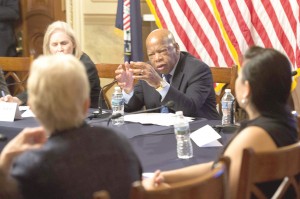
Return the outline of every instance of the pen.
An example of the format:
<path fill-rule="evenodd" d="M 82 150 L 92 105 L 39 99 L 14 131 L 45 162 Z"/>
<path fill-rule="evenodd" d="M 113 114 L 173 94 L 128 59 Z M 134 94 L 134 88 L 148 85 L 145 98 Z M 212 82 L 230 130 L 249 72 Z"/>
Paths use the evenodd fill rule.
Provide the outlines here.
<path fill-rule="evenodd" d="M 5 97 L 5 93 L 2 89 L 1 92 L 2 97 Z"/>

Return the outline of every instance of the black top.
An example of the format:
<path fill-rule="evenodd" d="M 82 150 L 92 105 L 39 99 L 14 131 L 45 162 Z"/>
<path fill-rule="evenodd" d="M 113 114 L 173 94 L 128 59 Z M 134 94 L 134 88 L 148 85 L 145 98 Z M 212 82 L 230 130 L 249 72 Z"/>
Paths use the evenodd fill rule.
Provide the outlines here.
<path fill-rule="evenodd" d="M 277 147 L 281 147 L 289 145 L 297 142 L 297 132 L 296 121 L 290 116 L 285 116 L 284 118 L 282 117 L 273 118 L 265 117 L 259 117 L 253 120 L 249 120 L 241 123 L 241 126 L 238 132 L 242 131 L 245 128 L 251 126 L 255 126 L 260 127 L 266 131 L 271 137 L 275 143 Z"/>
<path fill-rule="evenodd" d="M 112 199 L 124 199 L 129 198 L 130 188 L 132 183 L 137 180 L 141 180 L 142 171 L 140 162 L 131 147 L 126 137 L 112 129 L 101 127 L 91 127 L 85 124 L 81 127 L 54 133 L 49 137 L 47 141 L 41 148 L 27 151 L 18 156 L 14 162 L 11 171 L 11 175 L 18 181 L 20 189 L 24 199 L 91 199 L 94 191 L 107 190 L 110 194 Z"/>
<path fill-rule="evenodd" d="M 279 116 L 267 117 L 262 116 L 255 119 L 242 122 L 240 127 L 238 130 L 237 134 L 247 127 L 254 126 L 260 127 L 266 131 L 270 136 L 275 143 L 277 147 L 281 147 L 290 145 L 296 143 L 298 139 L 297 127 L 295 118 L 291 114 L 283 114 Z M 279 181 L 274 181 L 266 183 L 261 183 L 257 185 L 267 197 L 267 198 L 271 198 L 277 188 L 280 184 L 282 180 L 277 180 Z M 293 192 L 292 190 L 288 192 L 287 198 L 293 198 Z M 231 142 L 230 141 L 224 149 L 223 154 L 224 152 Z M 254 198 L 253 196 L 250 198 Z"/>
<path fill-rule="evenodd" d="M 98 107 L 99 95 L 101 87 L 100 86 L 100 82 L 98 74 L 98 72 L 95 65 L 88 55 L 85 53 L 83 53 L 80 58 L 80 60 L 84 65 L 87 72 L 88 77 L 90 85 L 90 95 L 91 103 L 90 107 L 92 108 L 96 108 Z M 106 104 L 104 103 L 102 103 L 104 107 L 101 108 L 106 109 L 107 109 Z M 103 95 L 102 97 L 102 101 L 104 102 Z"/>

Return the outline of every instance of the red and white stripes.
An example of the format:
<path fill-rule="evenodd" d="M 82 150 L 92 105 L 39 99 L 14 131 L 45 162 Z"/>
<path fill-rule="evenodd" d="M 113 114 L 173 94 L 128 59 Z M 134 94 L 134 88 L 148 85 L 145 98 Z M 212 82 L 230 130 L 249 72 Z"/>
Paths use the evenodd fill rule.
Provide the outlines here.
<path fill-rule="evenodd" d="M 129 40 L 129 41 L 131 40 L 130 35 L 130 0 L 124 0 L 123 7 L 123 24 L 124 36 L 124 40 Z"/>
<path fill-rule="evenodd" d="M 240 65 L 240 60 L 244 52 L 252 45 L 256 45 L 275 48 L 288 56 L 292 64 L 294 69 L 300 68 L 300 19 L 299 12 L 300 0 L 204 0 L 146 0 L 156 18 L 158 26 L 169 29 L 174 35 L 182 50 L 188 51 L 211 66 L 217 66 L 226 67 L 235 64 Z"/>

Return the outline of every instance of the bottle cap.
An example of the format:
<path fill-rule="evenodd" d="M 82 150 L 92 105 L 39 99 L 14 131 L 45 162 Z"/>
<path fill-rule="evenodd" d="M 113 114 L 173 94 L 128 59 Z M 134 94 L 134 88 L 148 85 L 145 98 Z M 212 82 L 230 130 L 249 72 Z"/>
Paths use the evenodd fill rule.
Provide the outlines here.
<path fill-rule="evenodd" d="M 118 86 L 117 86 L 113 89 L 116 91 L 118 91 L 122 89 Z"/>
<path fill-rule="evenodd" d="M 231 89 L 225 89 L 226 94 L 227 93 L 231 92 Z"/>
<path fill-rule="evenodd" d="M 176 113 L 174 114 L 179 115 L 183 115 L 183 112 L 181 111 L 176 111 Z"/>

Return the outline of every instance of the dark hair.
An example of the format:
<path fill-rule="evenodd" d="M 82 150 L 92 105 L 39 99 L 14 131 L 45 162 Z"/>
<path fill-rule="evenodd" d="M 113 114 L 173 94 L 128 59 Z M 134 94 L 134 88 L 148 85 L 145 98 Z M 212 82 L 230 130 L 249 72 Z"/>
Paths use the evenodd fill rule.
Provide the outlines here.
<path fill-rule="evenodd" d="M 242 72 L 243 74 L 243 80 L 249 81 L 250 86 L 252 95 L 250 99 L 257 110 L 263 115 L 269 115 L 280 114 L 286 110 L 287 101 L 289 97 L 291 89 L 292 78 L 291 77 L 291 65 L 287 57 L 278 51 L 273 49 L 267 48 L 262 48 L 257 46 L 253 46 L 248 49 L 244 56 L 244 61 L 245 61 Z"/>

